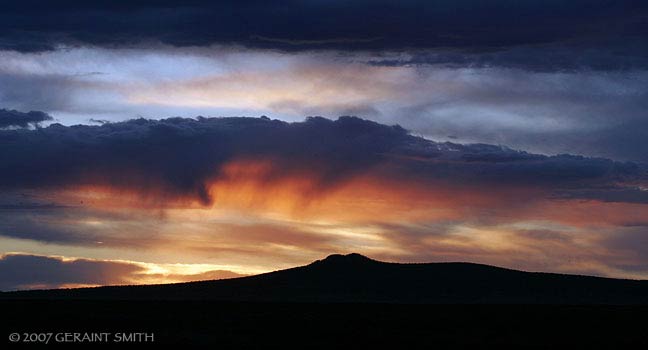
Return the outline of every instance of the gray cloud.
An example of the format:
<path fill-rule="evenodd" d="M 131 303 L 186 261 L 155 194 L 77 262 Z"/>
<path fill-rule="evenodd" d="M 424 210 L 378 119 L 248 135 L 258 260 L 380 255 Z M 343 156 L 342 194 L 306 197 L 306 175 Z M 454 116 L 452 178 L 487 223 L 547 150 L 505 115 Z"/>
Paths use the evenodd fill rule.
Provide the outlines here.
<path fill-rule="evenodd" d="M 54 119 L 46 113 L 39 111 L 22 112 L 14 110 L 0 109 L 0 128 L 14 127 L 25 128 L 29 126 L 39 126 L 43 122 L 48 121 Z"/>
<path fill-rule="evenodd" d="M 166 238 L 158 232 L 164 225 L 163 218 L 139 215 L 126 212 L 117 213 L 95 210 L 80 206 L 76 207 L 52 204 L 27 206 L 22 204 L 0 206 L 0 236 L 37 241 L 45 243 L 93 247 L 124 247 L 134 249 L 146 248 L 164 242 Z M 151 231 L 150 227 L 158 227 L 158 230 Z M 110 223 L 104 225 L 100 223 Z"/>
<path fill-rule="evenodd" d="M 112 111 L 111 107 L 101 106 L 97 104 L 90 107 L 80 102 L 89 98 L 82 93 L 89 90 L 96 91 L 101 90 L 101 84 L 84 81 L 78 76 L 71 75 L 46 73 L 40 74 L 18 71 L 13 71 L 4 67 L 0 67 L 0 103 L 11 108 L 23 110 L 35 109 L 48 111 L 52 113 L 56 112 L 73 113 L 103 113 Z M 103 103 L 109 102 L 108 96 L 103 96 Z"/>
<path fill-rule="evenodd" d="M 68 284 L 102 285 L 115 284 L 125 284 L 132 283 L 131 279 L 135 274 L 143 272 L 143 268 L 135 264 L 80 259 L 69 261 L 65 261 L 59 258 L 20 254 L 8 254 L 0 257 L 0 290 L 7 290 L 41 288 L 56 288 Z"/>
<path fill-rule="evenodd" d="M 395 55 L 378 55 L 369 60 L 370 64 L 381 66 L 414 66 L 437 65 L 453 68 L 469 67 L 474 68 L 481 68 L 504 67 L 536 72 L 612 71 L 644 69 L 648 66 L 648 48 L 643 40 L 637 37 L 628 36 L 622 40 L 608 37 L 604 34 L 594 39 L 584 39 L 579 41 L 561 40 L 553 42 L 535 43 L 522 43 L 518 45 L 486 49 L 482 48 L 417 50 Z"/>
<path fill-rule="evenodd" d="M 405 127 L 427 137 L 466 143 L 477 142 L 506 145 L 511 147 L 547 154 L 569 153 L 646 162 L 648 157 L 643 150 L 646 146 L 646 119 L 644 111 L 648 108 L 648 92 L 642 83 L 646 76 L 644 71 L 602 74 L 596 73 L 530 73 L 520 70 L 486 69 L 472 71 L 458 70 L 438 71 L 421 69 L 420 73 L 423 79 L 436 83 L 437 89 L 430 88 L 429 93 L 408 106 L 397 106 L 390 112 L 376 118 L 386 122 L 396 120 Z M 412 93 L 416 94 L 418 90 L 412 89 Z"/>

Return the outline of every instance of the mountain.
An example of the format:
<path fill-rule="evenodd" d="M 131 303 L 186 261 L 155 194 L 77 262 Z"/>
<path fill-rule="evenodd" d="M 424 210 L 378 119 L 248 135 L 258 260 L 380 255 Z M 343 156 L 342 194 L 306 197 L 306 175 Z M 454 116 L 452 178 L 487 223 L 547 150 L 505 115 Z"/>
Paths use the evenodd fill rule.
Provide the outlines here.
<path fill-rule="evenodd" d="M 441 263 L 407 264 L 379 262 L 358 254 L 333 255 L 305 266 L 252 276 L 231 279 L 160 285 L 134 286 L 115 286 L 88 288 L 8 292 L 0 294 L 0 299 L 83 299 L 106 300 L 204 300 L 227 301 L 283 302 L 397 303 L 406 304 L 643 304 L 648 304 L 648 281 L 625 280 L 586 276 L 526 272 L 472 263 Z"/>

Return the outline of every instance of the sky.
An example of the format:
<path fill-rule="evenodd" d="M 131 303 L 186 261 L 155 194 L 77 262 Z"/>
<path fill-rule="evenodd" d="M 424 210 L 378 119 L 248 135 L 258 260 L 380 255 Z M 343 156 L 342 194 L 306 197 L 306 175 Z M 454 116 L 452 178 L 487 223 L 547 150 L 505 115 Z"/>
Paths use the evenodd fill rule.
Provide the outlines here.
<path fill-rule="evenodd" d="M 112 2 L 8 0 L 0 13 L 0 290 L 172 282 L 235 277 L 302 265 L 334 253 L 360 253 L 376 259 L 397 262 L 467 261 L 525 270 L 639 279 L 648 279 L 648 71 L 648 4 L 642 1 L 507 1 L 503 0 L 371 1 L 144 1 Z"/>

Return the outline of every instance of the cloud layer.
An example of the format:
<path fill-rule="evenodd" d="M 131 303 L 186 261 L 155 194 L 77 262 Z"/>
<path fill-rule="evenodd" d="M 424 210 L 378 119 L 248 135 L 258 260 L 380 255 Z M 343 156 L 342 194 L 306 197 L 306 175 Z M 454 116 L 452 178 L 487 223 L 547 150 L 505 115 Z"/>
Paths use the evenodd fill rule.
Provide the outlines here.
<path fill-rule="evenodd" d="M 605 69 L 625 69 L 635 67 L 646 67 L 648 50 L 641 39 L 648 27 L 645 18 L 648 8 L 643 1 L 536 1 L 513 2 L 502 0 L 485 2 L 476 0 L 446 1 L 433 2 L 416 0 L 400 1 L 396 4 L 390 1 L 283 1 L 279 4 L 255 1 L 195 1 L 131 2 L 126 6 L 103 2 L 90 4 L 82 1 L 70 0 L 56 3 L 35 0 L 31 1 L 8 1 L 0 18 L 0 49 L 26 52 L 51 50 L 60 45 L 94 45 L 114 47 L 163 43 L 176 46 L 240 45 L 245 47 L 276 49 L 288 51 L 322 49 L 341 51 L 401 51 L 436 50 L 441 52 L 419 55 L 406 63 L 436 62 L 462 64 L 510 65 L 544 69 L 582 68 Z M 538 59 L 539 53 L 551 52 L 547 59 Z"/>
<path fill-rule="evenodd" d="M 212 204 L 215 198 L 210 191 L 213 185 L 232 177 L 253 176 L 261 183 L 271 184 L 296 178 L 304 178 L 307 182 L 305 189 L 315 194 L 335 187 L 358 176 L 369 175 L 376 179 L 424 187 L 436 182 L 456 187 L 525 188 L 542 191 L 550 195 L 564 194 L 603 197 L 617 201 L 647 202 L 646 192 L 638 188 L 646 185 L 646 168 L 639 164 L 564 155 L 550 157 L 481 144 L 467 145 L 435 142 L 412 136 L 398 126 L 388 126 L 352 117 L 342 117 L 335 121 L 322 118 L 310 118 L 303 122 L 290 123 L 264 118 L 215 118 L 146 120 L 141 119 L 95 126 L 64 126 L 57 124 L 34 130 L 12 130 L 0 132 L 1 188 L 14 190 L 24 188 L 58 189 L 92 187 L 134 192 L 145 198 L 194 200 L 203 205 Z"/>
<path fill-rule="evenodd" d="M 253 51 L 228 48 L 196 48 L 188 49 L 163 47 L 144 49 L 113 49 L 79 48 L 34 54 L 24 54 L 0 51 L 0 106 L 21 111 L 36 110 L 46 111 L 64 125 L 96 123 L 100 121 L 122 121 L 138 116 L 157 118 L 172 116 L 253 116 L 266 115 L 288 121 L 297 121 L 308 115 L 338 116 L 353 115 L 387 124 L 397 123 L 417 134 L 433 139 L 465 143 L 500 144 L 537 153 L 554 154 L 566 153 L 647 162 L 648 156 L 644 150 L 648 145 L 645 111 L 648 107 L 647 71 L 639 69 L 616 71 L 529 71 L 522 68 L 472 68 L 429 66 L 375 65 L 371 54 L 344 55 L 332 53 Z"/>

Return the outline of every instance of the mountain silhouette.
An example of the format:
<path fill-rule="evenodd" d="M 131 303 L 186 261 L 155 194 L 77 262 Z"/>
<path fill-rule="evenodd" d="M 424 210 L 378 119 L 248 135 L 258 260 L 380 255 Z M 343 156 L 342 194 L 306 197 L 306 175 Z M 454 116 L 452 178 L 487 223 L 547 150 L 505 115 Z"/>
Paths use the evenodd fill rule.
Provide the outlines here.
<path fill-rule="evenodd" d="M 113 300 L 202 300 L 270 302 L 312 302 L 439 304 L 648 304 L 648 281 L 614 279 L 598 277 L 547 273 L 526 272 L 473 263 L 431 263 L 409 264 L 380 262 L 355 253 L 347 255 L 332 255 L 304 266 L 252 276 L 223 280 L 203 281 L 173 284 L 137 286 L 112 286 L 88 288 L 24 291 L 0 293 L 1 299 L 90 299 Z"/>

